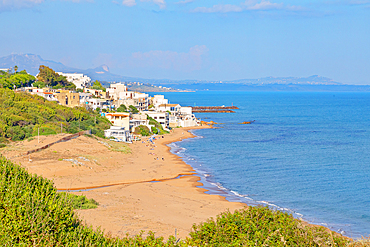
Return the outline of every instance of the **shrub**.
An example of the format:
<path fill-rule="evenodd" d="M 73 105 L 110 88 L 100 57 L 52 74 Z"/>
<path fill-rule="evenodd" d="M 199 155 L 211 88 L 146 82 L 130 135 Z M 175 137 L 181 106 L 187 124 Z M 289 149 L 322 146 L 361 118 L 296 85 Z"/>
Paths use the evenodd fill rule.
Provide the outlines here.
<path fill-rule="evenodd" d="M 141 125 L 139 127 L 138 125 L 135 129 L 134 134 L 139 134 L 143 136 L 149 136 L 150 134 L 149 128 L 147 126 Z"/>
<path fill-rule="evenodd" d="M 188 245 L 193 246 L 345 246 L 348 241 L 345 239 L 332 234 L 332 232 L 328 233 L 324 227 L 310 226 L 304 226 L 301 221 L 295 219 L 287 213 L 279 211 L 274 211 L 266 207 L 249 207 L 241 210 L 237 210 L 233 213 L 227 212 L 222 213 L 215 219 L 210 218 L 207 222 L 192 226 L 193 230 L 187 240 Z"/>

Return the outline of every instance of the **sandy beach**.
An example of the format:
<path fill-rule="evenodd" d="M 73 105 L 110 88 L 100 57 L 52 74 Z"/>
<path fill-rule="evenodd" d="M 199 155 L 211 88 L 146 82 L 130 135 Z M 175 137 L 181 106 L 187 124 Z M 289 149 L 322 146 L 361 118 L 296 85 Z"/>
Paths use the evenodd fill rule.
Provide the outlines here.
<path fill-rule="evenodd" d="M 77 194 L 82 194 L 99 202 L 98 208 L 78 211 L 78 215 L 88 224 L 95 228 L 99 227 L 114 236 L 134 235 L 140 233 L 141 230 L 155 232 L 156 236 L 167 237 L 176 233 L 178 237 L 185 238 L 191 230 L 193 224 L 202 222 L 228 209 L 232 211 L 247 206 L 241 203 L 228 202 L 221 196 L 205 194 L 205 190 L 200 188 L 201 184 L 193 169 L 177 156 L 171 153 L 167 144 L 194 136 L 186 128 L 179 128 L 167 135 L 157 137 L 153 144 L 148 142 L 148 138 L 144 138 L 131 144 L 124 144 L 111 142 L 104 139 L 81 136 L 67 142 L 59 143 L 39 152 L 22 156 L 25 152 L 53 142 L 67 135 L 63 134 L 51 136 L 41 136 L 39 142 L 37 137 L 30 141 L 26 140 L 21 142 L 13 143 L 1 151 L 3 155 L 26 168 L 30 172 L 53 180 L 58 190 L 79 190 L 89 188 L 95 189 L 79 192 L 71 192 Z M 129 152 L 116 151 L 127 149 L 125 145 L 129 148 Z"/>

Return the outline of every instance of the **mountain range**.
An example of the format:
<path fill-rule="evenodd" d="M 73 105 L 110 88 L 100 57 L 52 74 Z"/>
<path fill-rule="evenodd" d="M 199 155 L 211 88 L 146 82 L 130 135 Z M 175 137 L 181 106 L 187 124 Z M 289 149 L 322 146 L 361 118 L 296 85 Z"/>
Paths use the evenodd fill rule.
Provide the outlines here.
<path fill-rule="evenodd" d="M 110 82 L 138 82 L 155 85 L 163 85 L 174 88 L 186 90 L 248 90 L 266 91 L 270 90 L 275 91 L 326 91 L 330 90 L 339 91 L 370 91 L 370 85 L 346 85 L 335 81 L 329 78 L 316 75 L 308 77 L 267 77 L 256 79 L 244 79 L 229 81 L 184 80 L 150 79 L 122 76 L 111 73 L 107 65 L 102 65 L 98 67 L 90 69 L 79 69 L 66 66 L 62 63 L 43 59 L 38 55 L 32 54 L 12 54 L 0 58 L 0 68 L 4 69 L 11 68 L 17 65 L 19 71 L 24 69 L 30 74 L 35 75 L 38 73 L 40 65 L 48 66 L 57 72 L 74 73 L 82 73 L 88 76 L 93 80 L 103 81 L 106 86 Z"/>

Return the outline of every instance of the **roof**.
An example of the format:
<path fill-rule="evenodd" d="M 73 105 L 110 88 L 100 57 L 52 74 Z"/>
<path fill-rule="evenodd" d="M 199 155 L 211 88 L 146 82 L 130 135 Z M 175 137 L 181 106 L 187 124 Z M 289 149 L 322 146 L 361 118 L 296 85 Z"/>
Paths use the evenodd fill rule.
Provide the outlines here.
<path fill-rule="evenodd" d="M 106 115 L 106 116 L 110 115 L 111 116 L 123 116 L 127 117 L 131 114 L 127 113 L 108 113 L 104 115 Z"/>
<path fill-rule="evenodd" d="M 163 104 L 159 105 L 159 107 L 170 107 L 181 106 L 178 104 Z"/>

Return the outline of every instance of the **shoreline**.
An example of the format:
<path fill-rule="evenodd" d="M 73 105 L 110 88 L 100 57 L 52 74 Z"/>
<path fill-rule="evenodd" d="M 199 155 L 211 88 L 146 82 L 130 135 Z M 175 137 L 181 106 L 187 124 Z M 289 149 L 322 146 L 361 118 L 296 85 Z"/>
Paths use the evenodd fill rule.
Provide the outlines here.
<path fill-rule="evenodd" d="M 56 144 L 47 149 L 34 153 L 29 156 L 16 157 L 18 153 L 37 148 L 60 138 L 61 135 L 40 137 L 40 143 L 35 140 L 14 143 L 1 152 L 7 157 L 15 157 L 11 159 L 14 163 L 19 163 L 31 173 L 53 180 L 57 190 L 64 189 L 70 190 L 74 188 L 83 189 L 94 187 L 101 187 L 93 190 L 78 192 L 69 192 L 78 195 L 84 195 L 99 202 L 98 208 L 85 210 L 75 210 L 85 224 L 101 229 L 115 237 L 121 237 L 139 234 L 142 230 L 155 232 L 156 236 L 163 236 L 165 239 L 176 232 L 177 237 L 184 238 L 188 236 L 193 224 L 198 224 L 227 210 L 233 211 L 248 206 L 243 203 L 229 202 L 223 196 L 207 194 L 208 189 L 202 188 L 201 178 L 190 165 L 184 162 L 182 158 L 172 153 L 168 144 L 195 137 L 188 129 L 210 128 L 208 125 L 194 128 L 182 128 L 176 129 L 168 135 L 159 136 L 153 145 L 149 144 L 146 138 L 128 145 L 132 149 L 131 153 L 122 153 L 110 150 L 107 146 L 101 143 L 107 141 L 84 136 L 79 137 L 70 141 Z M 69 160 L 74 160 L 84 164 L 78 166 Z"/>
<path fill-rule="evenodd" d="M 99 171 L 97 175 L 92 171 L 102 167 L 103 163 L 89 170 L 78 166 L 78 173 L 70 174 L 63 169 L 58 168 L 53 172 L 45 174 L 45 163 L 41 161 L 46 157 L 45 153 L 59 153 L 64 148 L 82 144 L 85 152 L 93 139 L 86 137 L 81 137 L 66 143 L 57 144 L 48 151 L 43 151 L 35 154 L 32 158 L 32 162 L 27 162 L 24 156 L 16 158 L 16 162 L 27 168 L 31 172 L 53 180 L 59 191 L 66 187 L 66 191 L 75 189 L 84 191 L 70 191 L 70 193 L 87 196 L 96 200 L 100 204 L 97 209 L 77 210 L 77 214 L 88 225 L 101 229 L 115 237 L 123 237 L 127 234 L 132 235 L 140 234 L 141 230 L 155 232 L 157 236 L 167 237 L 176 233 L 178 237 L 183 238 L 188 236 L 193 224 L 198 224 L 227 210 L 233 211 L 249 206 L 255 206 L 253 202 L 231 201 L 227 199 L 230 191 L 218 188 L 220 193 L 212 193 L 215 191 L 207 187 L 209 183 L 216 188 L 217 186 L 208 181 L 180 156 L 172 152 L 170 144 L 197 137 L 191 130 L 206 128 L 211 128 L 209 125 L 193 128 L 178 128 L 163 138 L 159 137 L 151 147 L 147 141 L 148 137 L 129 145 L 132 149 L 132 154 L 124 154 L 110 151 L 103 153 L 108 157 L 113 158 L 113 164 L 107 164 L 108 171 L 100 170 L 105 175 L 101 177 Z M 38 169 L 33 165 L 40 158 Z M 69 166 L 66 170 L 70 171 L 77 169 Z M 123 157 L 129 163 L 122 165 Z M 118 176 L 129 172 L 131 176 Z M 58 137 L 44 137 L 45 141 L 49 138 L 53 139 Z M 105 146 L 95 142 L 94 145 Z M 147 170 L 151 172 L 143 175 Z M 51 165 L 46 161 L 47 167 Z M 17 142 L 14 146 L 20 146 Z M 44 145 L 44 142 L 36 145 Z M 150 155 L 155 151 L 156 155 Z M 115 160 L 113 154 L 117 155 Z M 150 152 L 146 156 L 145 152 Z M 238 197 L 235 193 L 234 198 Z"/>

